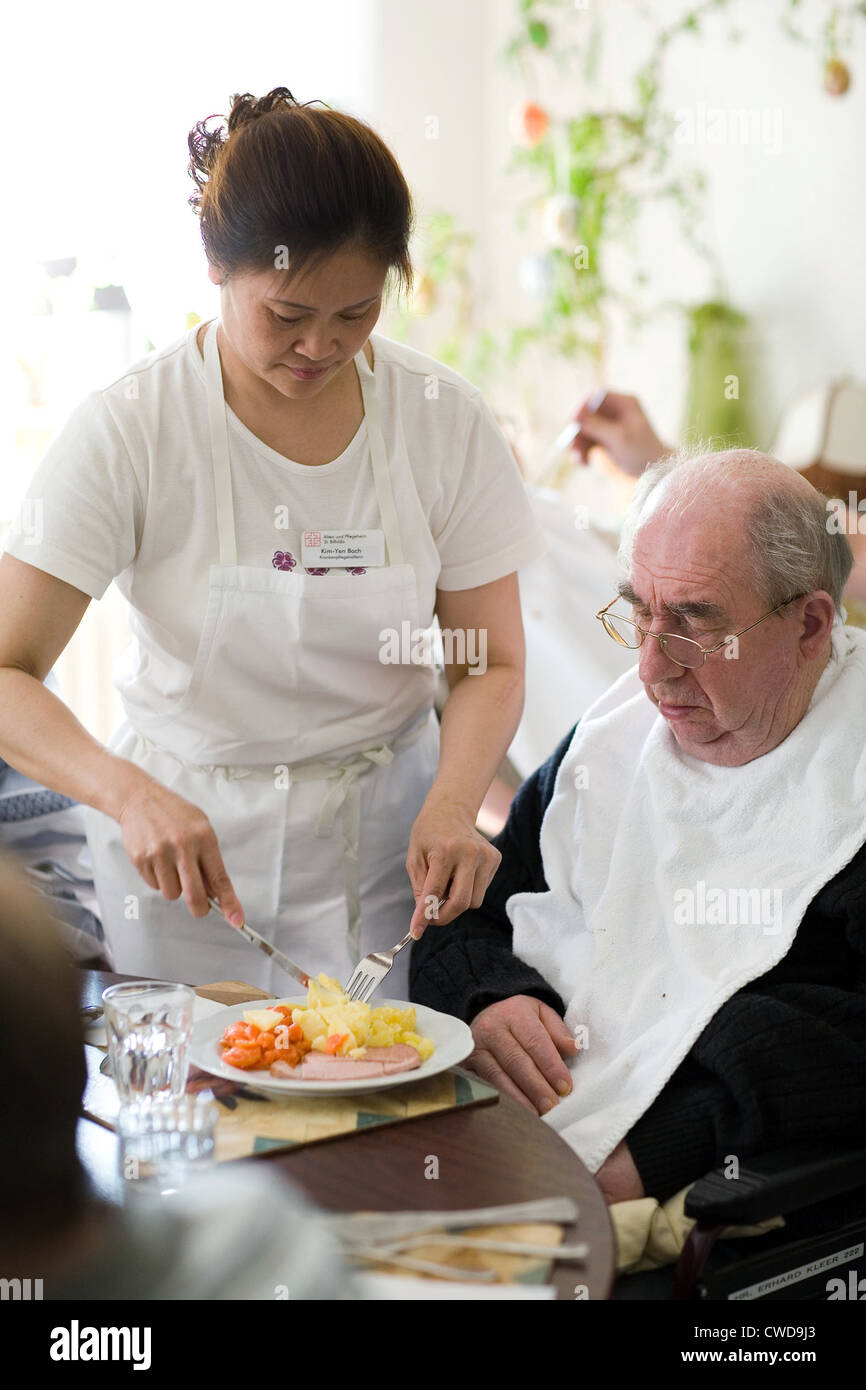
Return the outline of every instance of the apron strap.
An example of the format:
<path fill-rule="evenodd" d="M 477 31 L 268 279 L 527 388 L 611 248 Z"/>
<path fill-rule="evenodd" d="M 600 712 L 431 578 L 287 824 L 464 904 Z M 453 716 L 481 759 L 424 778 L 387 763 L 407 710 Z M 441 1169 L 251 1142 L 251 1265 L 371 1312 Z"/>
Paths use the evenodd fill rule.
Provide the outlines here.
<path fill-rule="evenodd" d="M 370 450 L 373 475 L 387 549 L 388 563 L 393 566 L 403 565 L 404 561 L 401 533 L 393 491 L 392 480 L 381 425 L 378 396 L 374 373 L 371 369 L 362 350 L 355 357 L 362 393 L 367 433 Z"/>
<path fill-rule="evenodd" d="M 384 744 L 364 750 L 340 764 L 314 763 L 289 768 L 290 781 L 330 780 L 331 784 L 324 799 L 316 831 L 318 838 L 332 835 L 337 814 L 342 807 L 342 846 L 341 857 L 347 913 L 347 945 L 351 960 L 360 959 L 361 900 L 360 895 L 359 852 L 361 812 L 360 779 L 373 765 L 386 766 L 393 760 L 395 751 L 418 739 L 427 727 L 426 719 L 390 745 Z"/>
<path fill-rule="evenodd" d="M 394 758 L 392 747 L 381 745 L 364 751 L 339 765 L 320 763 L 304 765 L 290 770 L 290 780 L 327 780 L 332 782 L 325 796 L 317 828 L 317 836 L 331 835 L 337 814 L 342 807 L 343 852 L 342 857 L 348 918 L 348 943 L 351 957 L 358 958 L 361 917 L 359 877 L 360 801 L 359 777 L 374 764 L 385 765 Z M 205 330 L 204 356 L 220 565 L 237 567 L 237 544 L 232 489 L 225 396 L 217 340 L 218 319 L 214 319 Z M 374 374 L 361 350 L 354 359 L 361 388 L 373 476 L 390 566 L 404 565 L 404 553 L 388 458 L 381 426 L 377 388 Z M 425 723 L 393 743 L 394 749 L 421 736 Z M 209 768 L 212 773 L 231 776 L 234 770 Z"/>
<path fill-rule="evenodd" d="M 232 494 L 226 414 L 222 375 L 217 343 L 218 319 L 214 319 L 207 328 L 204 340 L 204 353 L 212 466 L 213 468 L 220 564 L 226 566 L 237 566 L 237 549 L 234 510 Z"/>
<path fill-rule="evenodd" d="M 230 566 L 237 566 L 237 547 L 223 382 L 217 343 L 218 319 L 214 319 L 207 328 L 204 340 L 204 356 L 208 404 L 208 414 L 215 495 L 220 564 Z M 375 377 L 362 350 L 355 358 L 362 394 L 373 476 L 390 565 L 396 566 L 404 564 L 402 540 L 391 475 L 382 431 Z"/>

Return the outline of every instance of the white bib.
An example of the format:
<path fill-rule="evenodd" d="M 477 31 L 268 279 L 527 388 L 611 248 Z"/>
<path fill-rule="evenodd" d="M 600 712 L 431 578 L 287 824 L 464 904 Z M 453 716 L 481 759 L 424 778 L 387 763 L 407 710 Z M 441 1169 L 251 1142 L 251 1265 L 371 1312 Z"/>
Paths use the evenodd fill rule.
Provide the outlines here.
<path fill-rule="evenodd" d="M 560 767 L 541 831 L 542 862 L 549 892 L 514 894 L 505 908 L 514 927 L 513 951 L 547 979 L 567 1004 L 566 1022 L 582 1044 L 572 1063 L 574 1091 L 544 1117 L 595 1172 L 654 1100 L 720 1006 L 746 984 L 770 970 L 788 952 L 811 899 L 852 859 L 866 837 L 866 632 L 836 624 L 832 633 L 832 654 L 803 719 L 776 749 L 740 767 L 715 766 L 683 752 L 633 670 L 621 677 L 584 715 Z"/>

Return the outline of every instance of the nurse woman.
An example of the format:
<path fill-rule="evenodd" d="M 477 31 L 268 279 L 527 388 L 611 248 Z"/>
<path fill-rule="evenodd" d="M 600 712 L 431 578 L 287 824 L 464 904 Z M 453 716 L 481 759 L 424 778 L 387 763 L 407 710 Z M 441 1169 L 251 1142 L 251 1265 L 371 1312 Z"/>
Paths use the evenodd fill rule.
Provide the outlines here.
<path fill-rule="evenodd" d="M 0 754 L 23 773 L 83 803 L 101 917 L 118 972 L 190 981 L 241 979 L 284 994 L 286 978 L 231 927 L 246 921 L 313 974 L 323 970 L 344 982 L 361 955 L 480 905 L 501 856 L 475 829 L 476 813 L 521 718 L 525 661 L 517 571 L 545 550 L 509 446 L 476 388 L 439 362 L 374 332 L 388 285 L 410 286 L 411 195 L 393 155 L 370 127 L 340 111 L 298 104 L 284 87 L 259 98 L 236 96 L 226 123 L 200 122 L 189 136 L 194 194 L 210 279 L 220 288 L 219 316 L 146 356 L 82 401 L 56 437 L 36 473 L 0 560 Z M 126 717 L 106 748 L 43 683 L 88 608 L 114 582 L 128 601 L 133 642 L 114 675 Z M 448 692 L 440 727 L 433 709 L 435 668 L 423 636 L 436 617 L 442 630 Z M 388 980 L 390 997 L 406 997 L 407 951 Z"/>

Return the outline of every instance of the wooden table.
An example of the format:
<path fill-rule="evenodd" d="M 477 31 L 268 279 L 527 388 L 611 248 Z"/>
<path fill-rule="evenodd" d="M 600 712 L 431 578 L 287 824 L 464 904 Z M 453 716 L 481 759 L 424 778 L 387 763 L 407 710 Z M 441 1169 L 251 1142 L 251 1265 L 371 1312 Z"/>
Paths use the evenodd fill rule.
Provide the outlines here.
<path fill-rule="evenodd" d="M 553 1281 L 558 1299 L 574 1299 L 576 1285 L 586 1286 L 584 1297 L 599 1301 L 610 1297 L 615 1271 L 614 1237 L 604 1196 L 583 1162 L 549 1126 L 508 1097 L 501 1096 L 496 1104 L 418 1117 L 378 1132 L 375 1127 L 292 1151 L 265 1153 L 254 1160 L 277 1165 L 321 1207 L 331 1210 L 447 1210 L 567 1195 L 579 1204 L 579 1221 L 564 1231 L 564 1241 L 585 1240 L 590 1248 L 586 1265 L 560 1264 L 554 1267 Z M 117 1139 L 111 1131 L 87 1119 L 81 1119 L 78 1137 L 79 1155 L 97 1191 L 108 1200 L 118 1201 L 122 1183 L 117 1174 Z M 81 970 L 81 1004 L 99 1004 L 103 988 L 135 977 Z M 431 1157 L 438 1159 L 438 1180 L 424 1177 Z"/>

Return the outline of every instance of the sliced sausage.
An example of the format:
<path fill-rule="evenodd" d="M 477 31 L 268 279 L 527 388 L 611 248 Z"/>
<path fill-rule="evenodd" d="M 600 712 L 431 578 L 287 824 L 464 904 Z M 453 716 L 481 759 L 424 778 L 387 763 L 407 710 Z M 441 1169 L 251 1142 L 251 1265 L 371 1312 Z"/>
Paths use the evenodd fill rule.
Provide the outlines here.
<path fill-rule="evenodd" d="M 339 1057 L 323 1056 L 311 1053 L 307 1055 L 295 1074 L 300 1079 L 330 1081 L 367 1079 L 386 1075 L 385 1064 L 381 1062 Z"/>
<path fill-rule="evenodd" d="M 416 1048 L 406 1044 L 397 1044 L 392 1046 L 367 1049 L 364 1061 L 381 1061 L 384 1065 L 386 1075 L 415 1069 L 421 1066 L 421 1057 Z"/>
<path fill-rule="evenodd" d="M 416 1048 L 404 1044 L 387 1047 L 369 1048 L 364 1058 L 341 1057 L 315 1051 L 307 1054 L 299 1066 L 292 1067 L 284 1061 L 278 1060 L 271 1064 L 270 1073 L 275 1076 L 298 1080 L 333 1081 L 370 1079 L 415 1069 L 421 1065 L 421 1057 Z"/>

